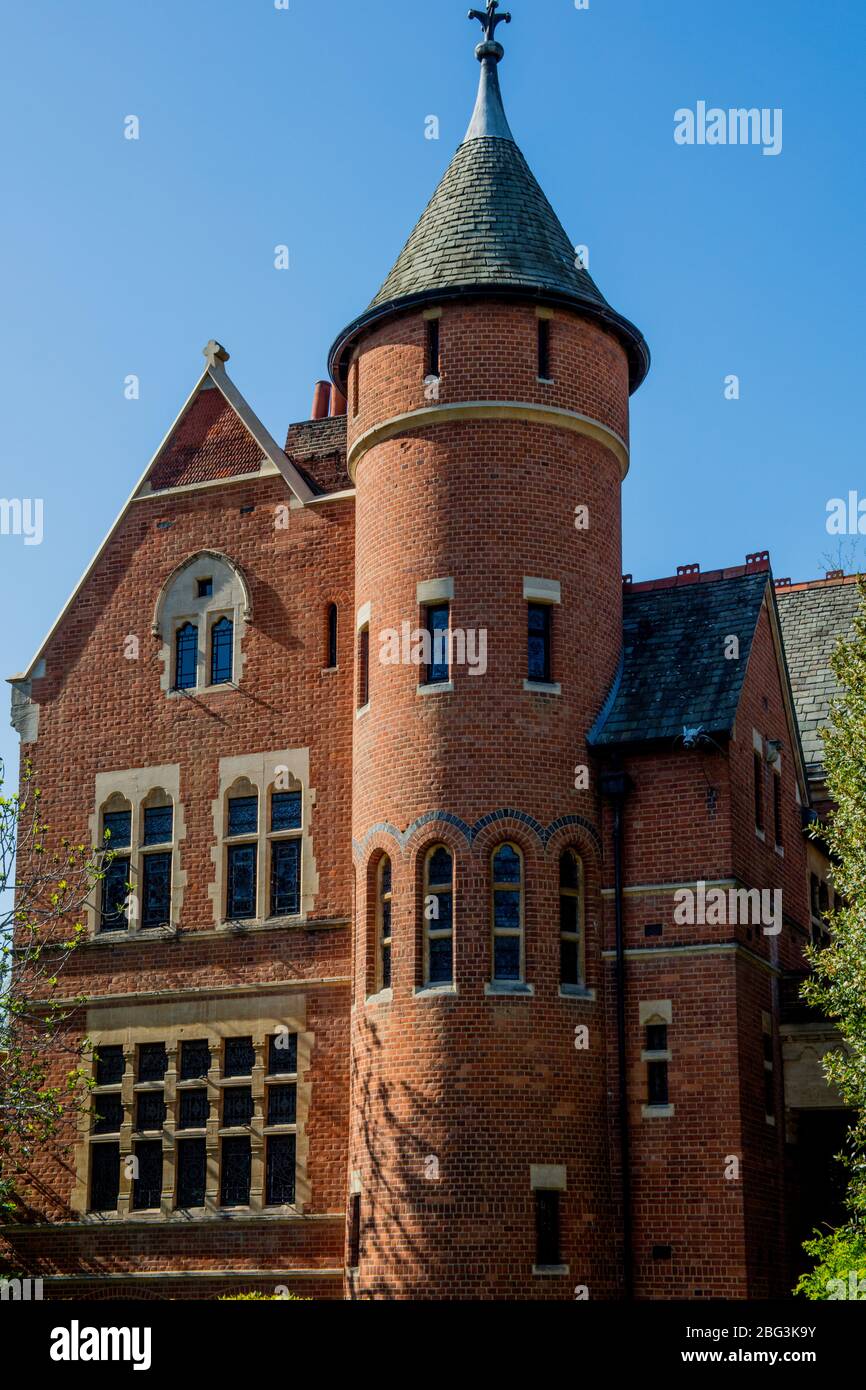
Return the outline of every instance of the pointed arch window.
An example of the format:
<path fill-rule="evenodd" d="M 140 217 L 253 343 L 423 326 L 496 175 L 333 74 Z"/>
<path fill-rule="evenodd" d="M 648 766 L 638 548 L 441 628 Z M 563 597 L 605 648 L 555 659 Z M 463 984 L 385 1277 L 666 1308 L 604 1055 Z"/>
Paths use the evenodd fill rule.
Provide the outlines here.
<path fill-rule="evenodd" d="M 233 677 L 233 643 L 234 625 L 230 618 L 222 617 L 211 627 L 211 658 L 210 681 L 211 685 L 230 684 Z"/>
<path fill-rule="evenodd" d="M 431 847 L 425 858 L 424 877 L 424 981 L 426 985 L 446 985 L 453 983 L 453 929 L 454 869 L 452 852 L 442 844 Z"/>
<path fill-rule="evenodd" d="M 525 962 L 524 941 L 524 865 L 522 852 L 513 844 L 507 843 L 497 847 L 492 856 L 492 922 L 493 944 L 493 982 L 523 982 Z"/>
<path fill-rule="evenodd" d="M 104 846 L 111 858 L 105 866 L 101 889 L 101 906 L 99 928 L 101 932 L 114 932 L 127 931 L 129 924 L 129 903 L 131 874 L 132 808 L 119 797 L 115 797 L 109 804 L 111 808 L 102 812 L 102 837 Z"/>
<path fill-rule="evenodd" d="M 582 861 L 574 849 L 566 849 L 560 857 L 559 870 L 560 969 L 560 981 L 562 985 L 579 986 L 583 980 L 583 938 L 584 878 Z"/>
<path fill-rule="evenodd" d="M 194 688 L 197 683 L 198 629 L 196 625 L 186 622 L 177 629 L 175 640 L 175 689 L 182 690 Z"/>
<path fill-rule="evenodd" d="M 392 977 L 392 866 L 390 858 L 386 854 L 380 861 L 377 872 L 377 927 L 378 949 L 378 987 L 380 991 L 390 989 Z"/>

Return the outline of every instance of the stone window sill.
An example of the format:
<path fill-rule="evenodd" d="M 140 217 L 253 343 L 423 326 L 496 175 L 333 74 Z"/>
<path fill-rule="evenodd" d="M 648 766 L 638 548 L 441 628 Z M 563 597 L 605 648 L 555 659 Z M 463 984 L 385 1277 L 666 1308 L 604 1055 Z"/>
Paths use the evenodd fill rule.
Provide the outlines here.
<path fill-rule="evenodd" d="M 370 709 L 370 703 L 369 701 L 362 707 L 356 709 L 355 716 L 356 719 L 360 719 L 369 713 Z"/>
<path fill-rule="evenodd" d="M 445 694 L 450 694 L 454 692 L 454 684 L 452 680 L 447 682 L 420 684 L 417 688 L 417 694 L 420 696 L 427 696 Z"/>
<path fill-rule="evenodd" d="M 448 985 L 427 985 L 415 988 L 414 993 L 414 998 L 455 997 L 458 992 L 456 985 L 450 984 Z"/>
<path fill-rule="evenodd" d="M 672 1118 L 675 1113 L 675 1108 L 673 1104 L 662 1106 L 652 1106 L 646 1105 L 642 1106 L 642 1117 L 645 1119 L 651 1119 Z"/>
<path fill-rule="evenodd" d="M 555 696 L 560 696 L 562 692 L 561 688 L 561 684 L 550 682 L 537 682 L 526 679 L 523 683 L 523 688 L 525 692 L 544 694 Z"/>
<path fill-rule="evenodd" d="M 534 986 L 530 984 L 521 982 L 495 982 L 485 984 L 485 996 L 490 997 L 529 997 L 535 994 Z"/>
<path fill-rule="evenodd" d="M 540 1265 L 533 1265 L 532 1270 L 533 1276 L 542 1277 L 560 1277 L 569 1275 L 570 1271 L 570 1266 L 566 1264 L 553 1266 Z"/>
<path fill-rule="evenodd" d="M 559 989 L 559 997 L 588 1001 L 596 1001 L 596 991 L 583 985 L 578 985 L 560 984 Z"/>
<path fill-rule="evenodd" d="M 393 999 L 393 990 L 388 988 L 366 998 L 365 1003 L 368 1006 L 376 1006 L 390 1004 Z"/>

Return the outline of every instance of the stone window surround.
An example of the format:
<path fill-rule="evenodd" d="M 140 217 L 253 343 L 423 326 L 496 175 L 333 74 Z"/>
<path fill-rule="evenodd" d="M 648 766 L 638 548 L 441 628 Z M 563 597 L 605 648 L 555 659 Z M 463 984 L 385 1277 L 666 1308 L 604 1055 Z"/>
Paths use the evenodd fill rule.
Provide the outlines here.
<path fill-rule="evenodd" d="M 186 835 L 184 812 L 180 800 L 180 765 L 174 764 L 142 769 L 132 769 L 96 774 L 94 808 L 89 824 L 92 844 L 101 848 L 104 844 L 102 820 L 104 811 L 112 809 L 111 803 L 126 802 L 131 812 L 131 832 L 129 849 L 119 849 L 119 856 L 130 858 L 130 882 L 133 886 L 132 905 L 126 930 L 104 933 L 100 931 L 102 885 L 96 891 L 86 910 L 88 935 L 91 939 L 109 942 L 126 940 L 133 936 L 157 940 L 169 930 L 176 930 L 181 920 L 184 893 L 188 875 L 180 868 L 180 846 Z M 154 794 L 162 791 L 173 806 L 173 837 L 170 844 L 153 848 L 154 852 L 170 850 L 172 855 L 170 928 L 140 928 L 141 914 L 136 908 L 135 886 L 141 882 L 142 860 L 146 851 L 143 845 L 145 804 L 164 805 L 165 801 L 151 800 Z"/>
<path fill-rule="evenodd" d="M 546 604 L 552 607 L 561 605 L 561 583 L 557 581 L 534 577 L 523 576 L 523 598 L 526 603 Z M 526 692 L 553 695 L 561 695 L 561 684 L 555 681 L 541 682 L 524 679 L 523 688 Z"/>
<path fill-rule="evenodd" d="M 315 1037 L 306 1031 L 306 996 L 293 994 L 279 997 L 191 1001 L 87 1008 L 87 1032 L 95 1048 L 119 1044 L 124 1049 L 125 1069 L 121 1085 L 97 1089 L 93 1095 L 121 1094 L 125 1117 L 120 1132 L 120 1192 L 116 1212 L 89 1213 L 90 1150 L 98 1143 L 118 1143 L 118 1134 L 92 1136 L 90 1107 L 83 1107 L 75 1153 L 75 1183 L 70 1208 L 88 1223 L 99 1224 L 131 1220 L 158 1223 L 208 1219 L 235 1220 L 247 1217 L 302 1215 L 310 1201 L 307 1124 L 312 1093 L 308 1076 Z M 250 1127 L 252 1172 L 249 1207 L 228 1209 L 220 1206 L 221 1090 L 244 1081 L 222 1078 L 223 1039 L 236 1036 L 252 1036 L 255 1056 L 252 1078 L 254 1113 Z M 163 1183 L 160 1210 L 137 1211 L 132 1208 L 133 1179 L 126 1174 L 124 1160 L 133 1155 L 135 1139 L 156 1140 L 156 1132 L 137 1135 L 133 1125 L 136 1095 L 164 1087 L 166 1118 L 161 1134 L 163 1146 Z M 213 1051 L 206 1084 L 212 1113 L 205 1131 L 176 1131 L 180 1093 L 185 1089 L 202 1089 L 202 1081 L 178 1081 L 180 1043 L 207 1037 Z M 275 1077 L 273 1084 L 297 1084 L 296 1124 L 267 1126 L 267 1039 L 282 1030 L 298 1034 L 297 1073 Z M 174 1207 L 177 1138 L 206 1137 L 206 1204 L 193 1215 Z M 266 1162 L 265 1145 L 268 1135 L 296 1134 L 296 1180 L 294 1205 L 269 1208 L 265 1205 Z M 169 1057 L 163 1087 L 135 1081 L 136 1049 L 140 1044 L 163 1041 Z M 95 1059 L 90 1062 L 95 1080 Z"/>
<path fill-rule="evenodd" d="M 533 1164 L 530 1168 L 530 1188 L 533 1194 L 538 1191 L 548 1191 L 560 1193 L 567 1193 L 567 1170 L 565 1165 Z M 570 1268 L 567 1264 L 539 1266 L 534 1264 L 532 1268 L 533 1276 L 549 1277 L 570 1274 Z"/>
<path fill-rule="evenodd" d="M 526 924 L 525 919 L 526 873 L 525 855 L 520 845 L 512 840 L 504 840 L 493 847 L 488 857 L 490 906 L 490 961 L 491 979 L 485 986 L 485 996 L 493 996 L 503 994 L 534 994 L 534 986 L 526 982 Z M 520 878 L 518 888 L 520 899 L 520 922 L 519 931 L 509 930 L 497 933 L 495 917 L 496 907 L 495 887 L 496 883 L 494 864 L 496 855 L 505 847 L 512 849 L 518 855 L 520 863 Z M 519 936 L 520 944 L 520 975 L 518 980 L 498 980 L 494 977 L 495 963 L 495 942 L 497 934 Z M 514 891 L 514 886 L 502 883 L 503 890 Z"/>
<path fill-rule="evenodd" d="M 669 1029 L 672 1025 L 672 1000 L 644 1001 L 639 1004 L 639 1024 L 641 1032 L 650 1024 L 665 1024 Z M 655 1106 L 644 1104 L 641 1111 L 643 1119 L 672 1118 L 675 1114 L 675 1105 Z M 641 1049 L 641 1061 L 645 1063 L 663 1061 L 669 1063 L 672 1059 L 672 1052 L 668 1049 L 664 1051 L 649 1051 Z"/>
<path fill-rule="evenodd" d="M 223 691 L 237 687 L 243 674 L 244 658 L 242 648 L 243 638 L 252 616 L 252 602 L 248 583 L 242 571 L 228 556 L 216 551 L 204 550 L 189 557 L 174 569 L 162 587 L 156 603 L 152 624 L 153 636 L 163 639 L 158 655 L 163 669 L 159 685 L 169 699 L 209 692 Z M 175 690 L 176 632 L 187 622 L 194 624 L 198 629 L 197 684 L 185 690 Z M 226 616 L 233 624 L 232 681 L 214 686 L 210 684 L 211 632 L 216 622 Z M 198 581 L 204 578 L 213 580 L 213 594 L 200 599 L 196 593 Z"/>
<path fill-rule="evenodd" d="M 215 868 L 214 882 L 207 889 L 212 902 L 214 924 L 218 930 L 237 931 L 261 925 L 289 925 L 303 921 L 313 912 L 319 884 L 311 831 L 311 818 L 317 792 L 310 786 L 310 752 L 305 748 L 225 758 L 219 762 L 219 795 L 212 805 L 214 840 L 211 855 Z M 228 800 L 231 795 L 254 794 L 258 796 L 258 834 L 243 839 L 257 841 L 256 916 L 238 923 L 228 921 L 226 915 L 228 845 L 236 842 L 228 838 Z M 272 840 L 294 837 L 301 839 L 300 874 L 300 910 L 297 916 L 271 918 L 269 910 L 271 855 Z M 270 792 L 301 791 L 301 832 L 270 832 Z"/>

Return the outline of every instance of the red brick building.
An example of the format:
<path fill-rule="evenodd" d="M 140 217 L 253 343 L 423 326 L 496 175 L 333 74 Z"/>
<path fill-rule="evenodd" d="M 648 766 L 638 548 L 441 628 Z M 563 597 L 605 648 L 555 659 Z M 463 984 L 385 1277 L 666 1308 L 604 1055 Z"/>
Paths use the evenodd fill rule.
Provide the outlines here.
<path fill-rule="evenodd" d="M 466 137 L 377 298 L 337 339 L 309 421 L 291 426 L 281 449 L 231 383 L 220 344 L 208 344 L 205 370 L 57 623 L 13 688 L 13 717 L 55 826 L 115 853 L 62 984 L 69 996 L 86 995 L 78 1032 L 94 1042 L 94 1110 L 23 1175 L 23 1207 L 1 1236 L 9 1266 L 45 1279 L 49 1297 L 210 1297 L 227 1290 L 280 1287 L 322 1298 L 757 1298 L 789 1291 L 803 1224 L 831 1212 L 825 1177 L 841 1117 L 818 1066 L 831 1034 L 796 1006 L 804 951 L 830 898 L 827 857 L 803 833 L 823 797 L 818 728 L 830 705 L 829 646 L 850 624 L 857 589 L 838 577 L 813 586 L 774 585 L 766 552 L 712 575 L 691 566 L 655 584 L 622 580 L 621 489 L 629 467 L 629 398 L 650 367 L 644 338 L 598 291 L 514 141 L 500 100 L 495 5 L 485 21 L 479 97 Z"/>

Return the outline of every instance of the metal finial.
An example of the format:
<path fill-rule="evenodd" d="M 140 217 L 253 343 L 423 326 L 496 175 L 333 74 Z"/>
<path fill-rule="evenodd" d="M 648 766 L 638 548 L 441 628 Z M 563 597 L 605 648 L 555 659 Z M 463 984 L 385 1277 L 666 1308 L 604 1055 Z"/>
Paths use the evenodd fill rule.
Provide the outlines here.
<path fill-rule="evenodd" d="M 478 10 L 471 10 L 468 16 L 470 20 L 477 19 L 481 24 L 484 31 L 486 41 L 490 43 L 495 42 L 496 28 L 501 22 L 510 23 L 512 19 L 511 13 L 497 14 L 498 6 L 498 0 L 488 0 L 486 12 Z"/>

